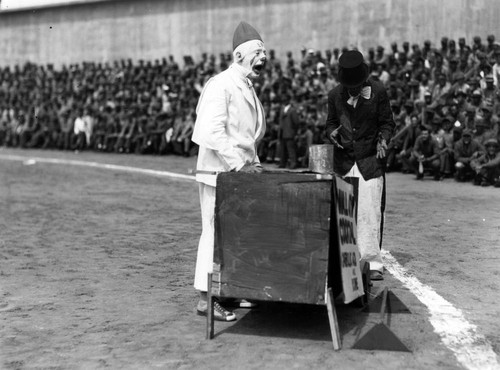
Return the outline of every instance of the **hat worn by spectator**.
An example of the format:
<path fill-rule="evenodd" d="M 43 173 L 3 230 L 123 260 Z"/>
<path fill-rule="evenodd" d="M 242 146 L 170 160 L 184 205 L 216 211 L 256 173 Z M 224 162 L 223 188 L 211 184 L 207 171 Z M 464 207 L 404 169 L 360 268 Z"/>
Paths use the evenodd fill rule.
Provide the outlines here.
<path fill-rule="evenodd" d="M 369 75 L 369 67 L 364 61 L 362 53 L 357 50 L 349 50 L 341 54 L 339 61 L 339 70 L 338 75 L 339 81 L 344 87 L 348 88 L 352 88 L 357 87 L 363 84 L 367 79 Z"/>
<path fill-rule="evenodd" d="M 479 82 L 479 78 L 476 77 L 472 77 L 470 78 L 468 83 L 471 84 L 478 84 Z"/>
<path fill-rule="evenodd" d="M 259 33 L 251 25 L 246 22 L 242 21 L 235 30 L 233 37 L 233 51 L 234 51 L 243 44 L 249 41 L 257 40 L 263 42 L 263 41 Z"/>
<path fill-rule="evenodd" d="M 478 127 L 487 127 L 489 126 L 487 122 L 485 122 L 483 118 L 477 118 L 475 121 L 475 126 Z"/>
<path fill-rule="evenodd" d="M 481 96 L 481 92 L 480 91 L 476 89 L 476 91 L 475 89 L 472 93 L 472 96 Z"/>
<path fill-rule="evenodd" d="M 478 59 L 482 59 L 486 58 L 486 54 L 484 52 L 480 51 L 479 50 L 476 54 L 476 56 Z"/>
<path fill-rule="evenodd" d="M 470 129 L 466 128 L 466 130 L 465 128 L 462 134 L 462 136 L 467 136 L 472 137 L 472 131 Z"/>
<path fill-rule="evenodd" d="M 453 117 L 449 115 L 447 115 L 443 117 L 442 122 L 442 123 L 449 122 L 449 123 L 453 122 Z"/>
<path fill-rule="evenodd" d="M 486 141 L 484 145 L 486 147 L 492 146 L 498 148 L 499 144 L 497 140 L 498 139 L 491 138 L 487 140 Z"/>
<path fill-rule="evenodd" d="M 492 111 L 492 107 L 488 104 L 487 103 L 483 103 L 482 105 L 481 103 L 481 110 L 490 112 Z"/>
<path fill-rule="evenodd" d="M 434 117 L 432 120 L 432 124 L 437 125 L 441 125 L 442 123 L 442 119 L 438 116 Z"/>
<path fill-rule="evenodd" d="M 494 80 L 493 75 L 490 74 L 485 76 L 485 81 L 488 82 L 494 82 Z"/>

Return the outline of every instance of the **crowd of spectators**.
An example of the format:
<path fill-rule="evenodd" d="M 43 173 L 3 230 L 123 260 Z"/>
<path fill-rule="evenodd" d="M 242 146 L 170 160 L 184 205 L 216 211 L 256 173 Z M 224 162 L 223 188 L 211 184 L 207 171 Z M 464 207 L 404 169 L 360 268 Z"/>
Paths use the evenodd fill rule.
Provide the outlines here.
<path fill-rule="evenodd" d="M 198 62 L 186 55 L 181 66 L 172 56 L 154 61 L 124 60 L 106 63 L 85 62 L 58 67 L 29 63 L 19 66 L 0 68 L 0 146 L 28 148 L 44 148 L 78 151 L 89 150 L 123 153 L 195 155 L 198 148 L 190 141 L 196 115 L 195 111 L 199 95 L 207 79 L 228 67 L 232 59 L 231 53 L 222 53 L 217 56 L 204 53 Z M 455 41 L 444 36 L 437 44 L 427 40 L 422 44 L 392 43 L 389 50 L 380 45 L 366 50 L 365 56 L 370 68 L 370 78 L 382 81 L 386 86 L 396 123 L 396 134 L 389 146 L 387 170 L 414 174 L 418 180 L 430 173 L 436 181 L 451 176 L 458 181 L 471 181 L 479 185 L 500 185 L 499 177 L 500 46 L 490 34 L 484 43 L 477 35 L 469 45 L 464 37 Z M 337 59 L 345 47 L 324 51 L 302 48 L 297 56 L 288 51 L 284 60 L 278 60 L 273 49 L 269 51 L 265 74 L 254 86 L 266 112 L 267 132 L 258 149 L 261 161 L 279 163 L 280 116 L 285 104 L 292 104 L 299 116 L 296 138 L 298 166 L 307 167 L 310 145 L 327 143 L 324 134 L 328 93 L 337 83 Z"/>

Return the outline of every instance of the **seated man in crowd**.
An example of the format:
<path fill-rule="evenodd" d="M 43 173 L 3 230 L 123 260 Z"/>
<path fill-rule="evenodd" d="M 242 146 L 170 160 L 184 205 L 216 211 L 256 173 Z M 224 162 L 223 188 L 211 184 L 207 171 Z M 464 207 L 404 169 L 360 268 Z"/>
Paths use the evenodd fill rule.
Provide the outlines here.
<path fill-rule="evenodd" d="M 482 145 L 484 146 L 486 142 L 487 141 L 492 138 L 495 138 L 496 135 L 494 130 L 487 121 L 486 122 L 482 116 L 476 118 L 476 128 L 472 137 Z"/>
<path fill-rule="evenodd" d="M 83 109 L 79 108 L 77 116 L 74 123 L 74 133 L 76 137 L 76 142 L 74 148 L 76 150 L 82 150 L 90 148 L 91 144 L 94 119 L 91 115 L 89 107 Z"/>
<path fill-rule="evenodd" d="M 121 129 L 116 139 L 114 147 L 114 151 L 117 153 L 123 153 L 126 148 L 126 143 L 135 129 L 136 108 L 132 108 L 128 113 L 122 116 L 120 123 Z"/>
<path fill-rule="evenodd" d="M 412 114 L 410 118 L 410 123 L 404 135 L 404 139 L 402 147 L 400 152 L 396 156 L 398 161 L 401 162 L 402 170 L 403 173 L 409 173 L 414 172 L 410 163 L 410 160 L 416 140 L 420 135 L 422 128 L 420 124 L 420 119 L 417 114 Z M 397 142 L 397 135 L 395 135 Z"/>
<path fill-rule="evenodd" d="M 8 129 L 9 129 L 8 124 L 9 123 L 5 114 L 5 118 L 2 110 L 0 110 L 0 146 L 2 146 L 6 145 L 6 141 Z"/>
<path fill-rule="evenodd" d="M 6 120 L 7 124 L 5 133 L 4 144 L 6 146 L 10 146 L 14 147 L 18 146 L 19 140 L 19 131 L 20 122 L 18 117 L 22 113 L 18 110 L 13 109 L 6 114 Z"/>
<path fill-rule="evenodd" d="M 437 132 L 435 137 L 438 141 L 440 153 L 440 174 L 441 178 L 453 177 L 452 176 L 454 165 L 453 150 L 454 138 L 452 130 L 452 117 L 447 116 L 442 119 L 442 126 Z"/>
<path fill-rule="evenodd" d="M 120 118 L 122 115 L 120 109 L 117 109 L 114 116 L 109 115 L 106 117 L 105 132 L 102 148 L 103 151 L 112 151 L 116 144 L 119 135 L 121 131 L 121 123 Z"/>
<path fill-rule="evenodd" d="M 416 179 L 419 180 L 423 179 L 425 171 L 430 171 L 436 181 L 440 179 L 440 151 L 437 142 L 432 138 L 428 129 L 427 128 L 423 128 L 420 135 L 417 139 L 413 148 L 412 154 L 409 161 L 412 169 L 416 175 Z"/>
<path fill-rule="evenodd" d="M 59 122 L 61 126 L 61 130 L 58 137 L 57 143 L 57 147 L 62 150 L 71 150 L 73 146 L 74 138 L 74 123 L 76 118 L 74 114 L 70 110 L 66 110 L 60 114 Z"/>
<path fill-rule="evenodd" d="M 107 123 L 107 113 L 98 114 L 95 119 L 94 123 L 93 134 L 93 149 L 98 150 L 103 150 L 104 142 L 106 133 Z M 110 109 L 108 106 L 106 110 Z"/>
<path fill-rule="evenodd" d="M 497 139 L 490 139 L 485 142 L 485 153 L 477 158 L 473 159 L 471 162 L 471 167 L 475 172 L 474 185 L 488 186 L 493 185 L 496 187 L 500 187 L 500 159 L 499 144 Z"/>
<path fill-rule="evenodd" d="M 478 157 L 484 150 L 483 148 L 476 140 L 472 139 L 472 131 L 467 128 L 462 133 L 462 137 L 455 143 L 454 147 L 455 169 L 455 180 L 460 182 L 469 181 L 474 178 L 474 172 L 470 164 L 473 159 Z"/>
<path fill-rule="evenodd" d="M 299 129 L 297 135 L 297 148 L 298 166 L 300 167 L 307 168 L 309 165 L 309 149 L 313 144 L 313 137 L 314 135 L 312 129 L 312 123 L 310 122 L 301 121 L 299 125 Z"/>
<path fill-rule="evenodd" d="M 190 110 L 185 110 L 180 113 L 178 117 L 175 121 L 172 136 L 172 143 L 175 153 L 181 155 L 186 156 L 190 156 L 190 152 L 193 145 L 191 138 L 194 128 L 195 112 Z"/>
<path fill-rule="evenodd" d="M 402 117 L 398 117 L 395 119 L 396 127 L 395 125 L 394 135 L 390 142 L 388 146 L 387 153 L 386 171 L 388 172 L 402 169 L 402 163 L 400 155 L 403 150 L 403 147 L 405 142 L 405 138 L 408 133 L 410 126 L 405 126 L 404 121 Z"/>

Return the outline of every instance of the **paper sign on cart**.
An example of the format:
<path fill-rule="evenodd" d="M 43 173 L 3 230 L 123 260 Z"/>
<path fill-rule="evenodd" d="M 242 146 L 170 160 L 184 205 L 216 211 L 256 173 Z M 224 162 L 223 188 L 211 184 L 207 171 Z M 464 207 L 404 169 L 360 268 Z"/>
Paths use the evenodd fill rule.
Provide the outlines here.
<path fill-rule="evenodd" d="M 357 200 L 354 194 L 354 186 L 336 176 L 334 184 L 335 209 L 336 217 L 337 234 L 339 246 L 342 282 L 344 297 L 344 303 L 349 303 L 364 294 L 363 288 L 362 275 L 360 265 L 360 254 L 357 245 L 357 229 L 356 218 Z"/>

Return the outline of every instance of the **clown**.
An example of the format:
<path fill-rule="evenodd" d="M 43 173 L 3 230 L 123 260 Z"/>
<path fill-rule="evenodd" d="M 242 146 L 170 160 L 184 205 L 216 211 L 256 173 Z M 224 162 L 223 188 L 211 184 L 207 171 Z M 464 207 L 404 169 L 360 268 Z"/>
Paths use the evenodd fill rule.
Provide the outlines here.
<path fill-rule="evenodd" d="M 207 315 L 207 273 L 212 272 L 214 243 L 214 220 L 216 173 L 228 171 L 237 171 L 253 173 L 262 172 L 262 167 L 256 152 L 256 144 L 265 135 L 265 115 L 264 110 L 253 88 L 253 81 L 261 75 L 267 61 L 266 50 L 260 34 L 246 22 L 241 22 L 236 29 L 233 38 L 233 62 L 228 69 L 211 78 L 206 84 L 200 96 L 196 111 L 197 115 L 192 140 L 199 145 L 196 180 L 199 184 L 199 190 L 202 219 L 202 231 L 198 248 L 194 286 L 201 294 L 197 309 L 198 314 Z M 214 303 L 214 319 L 222 321 L 232 321 L 236 319 L 235 314 L 221 306 L 219 302 Z M 241 301 L 239 307 L 252 307 L 251 302 Z"/>

